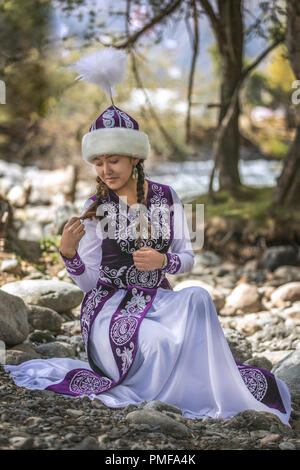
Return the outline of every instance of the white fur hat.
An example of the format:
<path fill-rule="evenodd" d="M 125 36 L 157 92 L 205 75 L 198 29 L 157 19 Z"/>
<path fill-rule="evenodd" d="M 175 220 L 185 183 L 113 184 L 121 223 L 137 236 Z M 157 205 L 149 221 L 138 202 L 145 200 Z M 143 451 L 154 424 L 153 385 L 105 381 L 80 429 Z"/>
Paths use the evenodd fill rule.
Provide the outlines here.
<path fill-rule="evenodd" d="M 138 122 L 119 108 L 115 106 L 112 97 L 114 93 L 113 86 L 123 80 L 125 74 L 126 52 L 112 47 L 108 47 L 87 55 L 80 59 L 71 69 L 75 69 L 80 75 L 75 79 L 85 80 L 98 85 L 111 99 L 112 105 L 97 117 L 87 133 L 83 136 L 82 143 L 82 153 L 84 161 L 91 164 L 95 156 L 113 154 L 125 155 L 139 158 L 144 160 L 148 158 L 150 151 L 150 146 L 147 134 L 139 130 L 139 126 Z"/>

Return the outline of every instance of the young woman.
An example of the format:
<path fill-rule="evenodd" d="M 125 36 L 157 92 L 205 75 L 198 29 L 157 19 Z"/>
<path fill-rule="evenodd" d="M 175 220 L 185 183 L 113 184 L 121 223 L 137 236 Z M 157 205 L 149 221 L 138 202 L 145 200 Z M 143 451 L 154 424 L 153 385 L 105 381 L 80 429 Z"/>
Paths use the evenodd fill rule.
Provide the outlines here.
<path fill-rule="evenodd" d="M 290 395 L 287 385 L 268 371 L 235 362 L 221 327 L 213 300 L 207 290 L 201 287 L 188 287 L 178 291 L 173 291 L 165 275 L 190 272 L 194 262 L 194 255 L 188 233 L 187 222 L 180 199 L 172 187 L 145 178 L 143 164 L 149 153 L 147 135 L 138 130 L 137 122 L 118 108 L 111 106 L 95 122 L 83 139 L 83 158 L 96 170 L 98 186 L 95 194 L 86 200 L 80 217 L 73 217 L 65 224 L 61 240 L 60 253 L 70 277 L 85 293 L 81 309 L 81 326 L 88 362 L 65 358 L 35 359 L 16 366 L 5 366 L 17 384 L 30 388 L 48 389 L 67 396 L 86 395 L 100 400 L 109 407 L 120 407 L 152 400 L 159 400 L 179 407 L 186 418 L 229 418 L 243 410 L 250 409 L 275 413 L 287 426 L 291 410 Z"/>

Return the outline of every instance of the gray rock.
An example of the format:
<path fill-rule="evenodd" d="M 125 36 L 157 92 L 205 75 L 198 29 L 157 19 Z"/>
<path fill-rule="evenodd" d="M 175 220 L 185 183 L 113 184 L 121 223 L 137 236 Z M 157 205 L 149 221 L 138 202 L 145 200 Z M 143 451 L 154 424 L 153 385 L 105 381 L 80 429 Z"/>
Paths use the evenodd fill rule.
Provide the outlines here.
<path fill-rule="evenodd" d="M 182 415 L 182 413 L 181 409 L 175 406 L 161 401 L 155 400 L 154 400 L 142 405 L 142 409 L 147 410 L 166 411 L 172 412 L 177 414 Z"/>
<path fill-rule="evenodd" d="M 282 450 L 296 450 L 296 448 L 294 444 L 290 442 L 286 441 L 283 442 L 279 444 L 279 448 Z"/>
<path fill-rule="evenodd" d="M 255 271 L 258 269 L 258 263 L 257 259 L 253 258 L 255 259 L 250 259 L 250 260 L 246 262 L 243 268 L 243 270 L 244 272 Z"/>
<path fill-rule="evenodd" d="M 82 301 L 84 294 L 79 287 L 67 282 L 52 280 L 22 280 L 24 281 L 19 281 L 8 283 L 2 286 L 2 290 L 8 293 L 22 298 L 25 303 L 47 307 L 59 313 L 70 310 L 78 306 Z"/>
<path fill-rule="evenodd" d="M 39 355 L 34 351 L 31 353 L 27 351 L 18 350 L 14 349 L 11 349 L 6 351 L 6 356 L 5 361 L 6 365 L 18 365 L 22 363 L 33 359 L 37 359 L 41 357 L 40 355 Z"/>
<path fill-rule="evenodd" d="M 138 411 L 133 411 L 126 415 L 126 420 L 131 423 L 140 424 L 146 424 L 151 427 L 160 426 L 161 432 L 175 437 L 186 438 L 190 438 L 190 432 L 188 428 L 183 424 L 155 410 L 136 410 Z"/>
<path fill-rule="evenodd" d="M 72 321 L 64 322 L 62 325 L 61 329 L 63 333 L 71 335 L 77 335 L 81 333 L 81 325 L 80 320 L 74 320 Z"/>
<path fill-rule="evenodd" d="M 18 232 L 18 238 L 22 240 L 26 240 L 39 242 L 43 237 L 44 236 L 42 226 L 42 224 L 38 221 L 34 219 L 26 219 L 28 220 L 24 220 L 21 228 Z"/>
<path fill-rule="evenodd" d="M 80 352 L 80 351 L 84 352 L 85 350 L 85 348 L 83 340 L 81 335 L 76 335 L 69 338 L 69 344 L 70 344 L 75 348 L 76 352 Z"/>
<path fill-rule="evenodd" d="M 244 364 L 257 367 L 266 370 L 271 371 L 271 370 L 273 366 L 271 362 L 266 357 L 260 356 L 262 357 L 254 357 L 250 359 L 246 360 Z"/>
<path fill-rule="evenodd" d="M 207 251 L 195 255 L 194 264 L 194 268 L 193 266 L 192 272 L 194 275 L 197 271 L 198 273 L 198 268 L 203 269 L 203 266 L 218 266 L 220 265 L 222 261 L 219 255 L 211 251 L 207 250 Z"/>
<path fill-rule="evenodd" d="M 22 450 L 26 450 L 33 449 L 33 445 L 34 443 L 33 438 L 29 437 L 16 436 L 9 439 L 10 444 L 12 445 L 14 449 Z"/>
<path fill-rule="evenodd" d="M 58 208 L 56 212 L 54 222 L 53 220 L 53 225 L 51 228 L 52 233 L 56 235 L 62 234 L 62 233 L 64 226 L 67 222 L 72 216 L 78 216 L 77 211 L 74 204 L 68 201 L 66 203 Z"/>
<path fill-rule="evenodd" d="M 22 299 L 18 296 L 7 293 L 2 287 L 0 290 L 0 339 L 8 346 L 12 346 L 23 342 L 27 337 L 29 333 L 28 312 L 28 308 Z"/>
<path fill-rule="evenodd" d="M 266 269 L 272 271 L 278 267 L 284 265 L 297 265 L 298 261 L 297 262 L 299 254 L 297 250 L 293 246 L 285 245 L 287 246 L 276 246 L 267 248 L 259 264 L 259 268 Z"/>
<path fill-rule="evenodd" d="M 288 387 L 291 394 L 293 400 L 300 404 L 300 350 L 296 350 L 285 357 L 274 366 L 271 371 L 276 376 L 284 381 Z"/>
<path fill-rule="evenodd" d="M 69 344 L 56 341 L 51 343 L 41 344 L 37 346 L 36 347 L 37 351 L 44 356 L 48 358 L 59 357 L 73 357 L 75 356 L 75 352 L 73 347 Z"/>
<path fill-rule="evenodd" d="M 54 336 L 47 330 L 46 331 L 42 330 L 34 330 L 28 337 L 29 341 L 35 343 L 46 343 L 50 342 L 54 340 Z"/>
<path fill-rule="evenodd" d="M 272 431 L 272 433 L 277 433 L 281 435 L 285 435 L 289 436 L 293 435 L 293 430 L 286 425 L 282 423 L 278 416 L 272 413 L 247 409 L 237 414 L 227 422 L 224 425 L 225 428 L 230 429 L 235 429 L 240 431 L 244 429 L 248 431 L 263 430 Z"/>
<path fill-rule="evenodd" d="M 77 445 L 74 448 L 73 446 L 73 450 L 99 450 L 99 445 L 97 441 L 94 437 L 90 436 L 87 436 Z"/>
<path fill-rule="evenodd" d="M 248 360 L 252 358 L 252 346 L 250 342 L 240 333 L 231 328 L 223 328 L 224 333 L 230 349 L 234 358 L 238 362 L 243 363 Z"/>
<path fill-rule="evenodd" d="M 6 260 L 2 261 L 1 267 L 1 271 L 3 272 L 14 273 L 18 272 L 20 267 L 18 259 L 9 259 L 11 260 Z"/>
<path fill-rule="evenodd" d="M 42 307 L 35 305 L 28 305 L 28 320 L 34 329 L 39 330 L 49 330 L 55 332 L 59 332 L 62 324 L 62 319 L 60 315 L 55 311 L 51 309 L 46 307 Z"/>

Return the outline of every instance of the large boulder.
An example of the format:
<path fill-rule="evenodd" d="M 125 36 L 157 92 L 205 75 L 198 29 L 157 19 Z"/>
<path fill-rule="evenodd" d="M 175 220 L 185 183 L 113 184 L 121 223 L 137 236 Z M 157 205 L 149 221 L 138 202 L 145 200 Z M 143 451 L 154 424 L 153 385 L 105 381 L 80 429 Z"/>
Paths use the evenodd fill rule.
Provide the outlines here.
<path fill-rule="evenodd" d="M 65 312 L 78 306 L 82 301 L 84 294 L 79 287 L 67 282 L 52 280 L 24 280 L 8 283 L 2 286 L 2 290 L 8 293 L 22 298 L 24 302 L 31 304 L 49 308 L 59 313 Z"/>
<path fill-rule="evenodd" d="M 262 308 L 261 299 L 261 295 L 258 290 L 256 286 L 251 284 L 245 283 L 241 283 L 233 289 L 226 299 L 225 307 L 220 312 L 221 315 L 234 315 L 238 314 L 259 312 Z"/>
<path fill-rule="evenodd" d="M 13 295 L 6 292 L 1 288 L 0 291 L 0 339 L 8 346 L 13 346 L 23 342 L 27 337 L 29 333 L 28 314 L 28 308 L 22 299 L 18 296 Z"/>
<path fill-rule="evenodd" d="M 299 257 L 297 249 L 295 247 L 288 245 L 281 246 L 276 246 L 267 248 L 263 255 L 262 259 L 259 263 L 259 267 L 263 269 L 267 269 L 268 270 L 273 271 L 280 266 L 287 265 L 292 265 L 296 266 L 299 265 Z"/>
<path fill-rule="evenodd" d="M 272 368 L 271 372 L 279 378 L 285 382 L 288 387 L 291 394 L 292 399 L 300 406 L 300 350 L 295 350 L 289 354 L 280 361 Z"/>
<path fill-rule="evenodd" d="M 185 439 L 189 438 L 191 434 L 188 428 L 184 424 L 179 422 L 172 418 L 156 410 L 142 410 L 144 409 L 130 412 L 126 416 L 126 420 L 130 423 L 137 424 L 146 424 L 151 428 L 160 427 L 160 432 L 169 435 L 179 438 Z"/>
<path fill-rule="evenodd" d="M 247 409 L 237 414 L 224 424 L 224 427 L 228 429 L 243 430 L 251 431 L 260 430 L 265 430 L 273 432 L 285 436 L 293 436 L 293 430 L 286 425 L 282 423 L 279 417 L 273 413 L 269 412 L 260 411 L 249 409 Z"/>
<path fill-rule="evenodd" d="M 34 329 L 39 330 L 47 330 L 55 332 L 59 332 L 60 331 L 63 319 L 58 313 L 51 309 L 46 307 L 42 307 L 35 305 L 28 305 L 29 312 L 28 313 L 28 320 L 30 324 Z"/>
<path fill-rule="evenodd" d="M 43 344 L 41 344 L 36 346 L 36 350 L 45 358 L 56 358 L 54 357 L 61 358 L 75 358 L 76 355 L 74 347 L 70 344 L 58 341 L 57 341 L 49 343 Z"/>

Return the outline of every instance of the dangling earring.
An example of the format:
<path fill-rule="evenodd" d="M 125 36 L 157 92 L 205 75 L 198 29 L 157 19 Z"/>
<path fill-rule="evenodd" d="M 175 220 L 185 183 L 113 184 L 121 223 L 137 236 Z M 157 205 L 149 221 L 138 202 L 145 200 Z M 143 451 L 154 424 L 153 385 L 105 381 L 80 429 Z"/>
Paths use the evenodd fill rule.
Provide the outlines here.
<path fill-rule="evenodd" d="M 134 179 L 138 179 L 138 171 L 136 166 L 135 166 L 132 173 L 132 178 Z"/>

